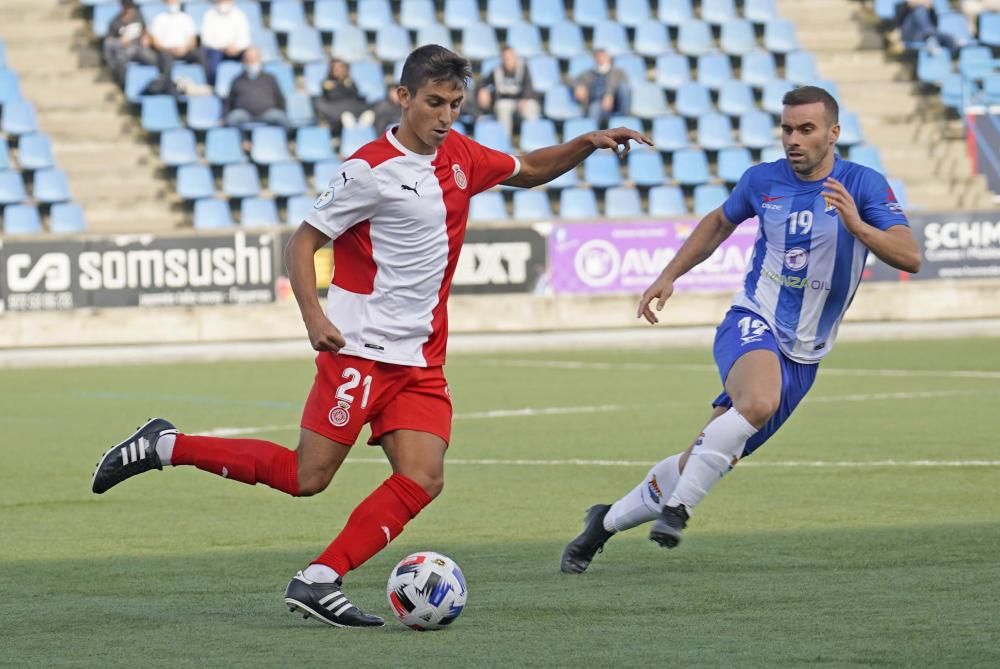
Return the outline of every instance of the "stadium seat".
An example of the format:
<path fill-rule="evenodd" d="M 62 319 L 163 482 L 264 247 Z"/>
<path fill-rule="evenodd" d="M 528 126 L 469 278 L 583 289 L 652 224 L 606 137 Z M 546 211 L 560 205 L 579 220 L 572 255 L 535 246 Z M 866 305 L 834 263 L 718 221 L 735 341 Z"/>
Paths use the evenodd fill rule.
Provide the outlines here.
<path fill-rule="evenodd" d="M 500 28 L 509 27 L 523 22 L 523 13 L 521 0 L 488 0 L 486 7 L 486 23 L 495 27 Z M 530 25 L 536 25 L 534 22 Z"/>
<path fill-rule="evenodd" d="M 272 126 L 254 127 L 251 132 L 251 146 L 250 155 L 253 162 L 265 165 L 272 163 L 290 160 L 290 155 L 288 151 L 288 142 L 286 132 L 284 128 Z"/>
<path fill-rule="evenodd" d="M 401 58 L 406 58 L 413 49 L 409 31 L 398 24 L 391 23 L 377 27 L 375 39 L 375 57 L 383 61 L 394 61 Z"/>
<path fill-rule="evenodd" d="M 967 20 L 963 14 L 959 12 L 939 13 L 937 23 L 937 31 L 951 36 L 959 46 L 976 42 L 970 32 Z"/>
<path fill-rule="evenodd" d="M 352 25 L 344 25 L 333 31 L 333 42 L 331 50 L 332 56 L 350 63 L 368 58 L 368 41 L 364 31 Z"/>
<path fill-rule="evenodd" d="M 193 163 L 198 161 L 198 154 L 194 132 L 188 128 L 179 128 L 165 132 L 160 135 L 160 160 L 169 167 L 177 167 L 181 165 Z"/>
<path fill-rule="evenodd" d="M 719 25 L 736 18 L 737 16 L 734 0 L 701 0 L 700 11 L 700 15 L 702 20 L 714 25 Z"/>
<path fill-rule="evenodd" d="M 599 25 L 608 23 L 608 9 L 606 0 L 574 0 L 573 5 L 573 21 L 579 25 L 596 28 Z"/>
<path fill-rule="evenodd" d="M 274 200 L 257 197 L 248 197 L 241 200 L 240 205 L 240 227 L 250 228 L 273 227 L 281 224 L 278 213 L 276 204 Z"/>
<path fill-rule="evenodd" d="M 875 0 L 873 9 L 878 18 L 885 23 L 890 22 L 895 20 L 895 11 L 897 5 L 905 0 Z"/>
<path fill-rule="evenodd" d="M 994 71 L 993 58 L 992 50 L 989 47 L 981 45 L 970 45 L 961 48 L 959 52 L 958 65 L 958 72 L 967 78 L 979 80 Z"/>
<path fill-rule="evenodd" d="M 810 84 L 819 78 L 817 69 L 815 56 L 811 52 L 798 50 L 785 55 L 785 79 L 797 85 L 805 85 Z"/>
<path fill-rule="evenodd" d="M 27 199 L 23 178 L 21 172 L 14 170 L 0 171 L 0 205 L 19 203 Z"/>
<path fill-rule="evenodd" d="M 693 14 L 691 0 L 674 0 L 662 1 L 658 2 L 658 12 L 657 17 L 660 22 L 672 27 L 676 27 L 688 21 L 693 20 Z"/>
<path fill-rule="evenodd" d="M 764 24 L 764 38 L 763 43 L 765 48 L 772 53 L 785 54 L 796 50 L 800 48 L 796 34 L 794 23 L 785 19 L 773 19 Z"/>
<path fill-rule="evenodd" d="M 648 187 L 660 185 L 664 182 L 665 178 L 664 166 L 662 156 L 658 151 L 646 148 L 640 149 L 631 150 L 627 157 L 628 180 L 639 187 Z"/>
<path fill-rule="evenodd" d="M 632 85 L 631 113 L 642 119 L 651 119 L 667 112 L 667 101 L 666 96 L 662 88 L 654 84 L 648 83 Z"/>
<path fill-rule="evenodd" d="M 974 82 L 968 81 L 963 81 L 963 77 L 957 73 L 953 73 L 946 76 L 941 83 L 941 100 L 943 105 L 952 110 L 959 111 L 964 108 L 966 101 L 974 97 L 979 92 Z"/>
<path fill-rule="evenodd" d="M 573 117 L 565 121 L 563 125 L 563 132 L 562 137 L 564 142 L 575 138 L 586 133 L 597 130 L 597 125 L 590 117 Z"/>
<path fill-rule="evenodd" d="M 550 27 L 549 40 L 549 53 L 556 58 L 567 60 L 585 51 L 582 30 L 575 23 L 561 22 Z"/>
<path fill-rule="evenodd" d="M 785 94 L 790 91 L 795 87 L 793 83 L 789 81 L 781 79 L 777 79 L 767 82 L 763 87 L 761 103 L 761 108 L 767 112 L 777 116 L 781 114 L 783 107 L 782 101 Z"/>
<path fill-rule="evenodd" d="M 538 55 L 527 60 L 527 66 L 532 82 L 532 84 L 536 91 L 543 91 L 553 86 L 561 83 L 561 77 L 558 61 L 553 57 L 546 55 Z"/>
<path fill-rule="evenodd" d="M 558 85 L 545 91 L 543 105 L 544 115 L 556 121 L 564 120 L 580 116 L 581 110 L 579 103 L 574 99 L 570 90 L 566 85 Z"/>
<path fill-rule="evenodd" d="M 683 148 L 687 148 L 690 143 L 685 119 L 679 116 L 671 114 L 664 114 L 653 119 L 652 130 L 652 139 L 657 149 L 670 152 Z"/>
<path fill-rule="evenodd" d="M 635 35 L 633 41 L 633 49 L 639 55 L 647 57 L 656 57 L 669 52 L 671 48 L 669 35 L 665 25 L 657 22 L 645 22 L 635 27 Z"/>
<path fill-rule="evenodd" d="M 673 152 L 672 159 L 671 174 L 674 181 L 682 185 L 691 186 L 706 183 L 709 179 L 709 170 L 707 158 L 703 150 L 699 149 L 683 149 Z"/>
<path fill-rule="evenodd" d="M 744 55 L 741 61 L 741 69 L 740 80 L 756 88 L 760 88 L 769 81 L 777 78 L 774 56 L 770 52 L 757 50 Z"/>
<path fill-rule="evenodd" d="M 203 96 L 193 96 L 187 99 L 187 126 L 197 131 L 207 130 L 219 126 L 221 122 L 223 107 L 222 100 L 214 95 L 205 95 Z"/>
<path fill-rule="evenodd" d="M 712 104 L 708 88 L 695 82 L 690 82 L 680 86 L 677 90 L 674 106 L 676 112 L 687 118 L 696 118 L 713 110 Z"/>
<path fill-rule="evenodd" d="M 316 0 L 313 11 L 313 19 L 312 23 L 314 27 L 325 33 L 331 33 L 339 27 L 350 23 L 350 18 L 346 0 Z M 414 3 L 404 0 L 403 9 Z M 426 4 L 430 4 L 430 0 L 425 0 Z"/>
<path fill-rule="evenodd" d="M 50 232 L 57 234 L 68 234 L 81 233 L 86 231 L 86 224 L 82 209 L 79 205 L 73 202 L 66 202 L 53 204 L 50 210 L 50 215 L 49 226 Z"/>
<path fill-rule="evenodd" d="M 454 46 L 450 30 L 446 26 L 437 23 L 419 28 L 417 32 L 416 43 L 419 46 L 429 44 L 437 44 L 449 49 L 454 50 Z M 399 61 L 399 69 L 401 69 L 402 61 Z M 394 78 L 398 81 L 398 76 Z"/>
<path fill-rule="evenodd" d="M 55 167 L 35 171 L 33 175 L 33 185 L 32 194 L 35 201 L 42 203 L 64 202 L 71 199 L 68 181 L 65 172 Z"/>
<path fill-rule="evenodd" d="M 305 174 L 301 163 L 294 161 L 279 163 L 274 163 L 268 166 L 268 190 L 277 197 L 288 197 L 300 195 L 307 191 Z"/>
<path fill-rule="evenodd" d="M 305 25 L 294 27 L 288 34 L 286 50 L 287 59 L 295 64 L 302 64 L 310 62 L 325 61 L 326 57 L 320 32 L 318 29 Z"/>
<path fill-rule="evenodd" d="M 203 65 L 197 63 L 175 62 L 171 69 L 171 80 L 177 84 L 179 88 L 183 88 L 180 84 L 183 82 L 199 86 L 207 86 L 207 76 Z"/>
<path fill-rule="evenodd" d="M 513 219 L 520 221 L 546 221 L 552 218 L 552 213 L 548 195 L 545 190 L 529 190 L 517 189 L 513 195 Z"/>
<path fill-rule="evenodd" d="M 579 186 L 579 179 L 576 169 L 571 169 L 550 182 L 545 186 L 549 190 L 557 190 Z"/>
<path fill-rule="evenodd" d="M 8 141 L 5 137 L 0 136 L 0 171 L 4 171 L 12 168 L 12 163 L 9 151 Z"/>
<path fill-rule="evenodd" d="M 195 164 L 188 164 L 178 168 L 177 175 L 176 192 L 184 200 L 196 200 L 213 196 L 215 192 L 214 180 L 210 169 L 207 165 Z"/>
<path fill-rule="evenodd" d="M 841 129 L 837 144 L 840 146 L 850 146 L 856 144 L 862 143 L 864 139 L 857 113 L 845 111 L 841 111 L 839 115 L 839 123 Z"/>
<path fill-rule="evenodd" d="M 294 95 L 297 91 L 295 80 L 295 73 L 293 67 L 290 63 L 283 61 L 277 61 L 263 64 L 263 70 L 275 77 L 283 94 L 286 98 Z"/>
<path fill-rule="evenodd" d="M 286 112 L 290 125 L 295 128 L 312 125 L 316 124 L 316 118 L 311 98 L 307 95 L 297 92 L 286 97 Z"/>
<path fill-rule="evenodd" d="M 350 76 L 355 82 L 361 95 L 371 104 L 385 99 L 387 90 L 384 73 L 381 62 L 373 60 L 361 60 L 350 64 L 349 68 Z"/>
<path fill-rule="evenodd" d="M 614 187 L 606 190 L 604 205 L 605 215 L 609 218 L 640 218 L 644 215 L 639 191 L 631 187 Z"/>
<path fill-rule="evenodd" d="M 594 69 L 596 64 L 593 55 L 587 51 L 576 55 L 570 58 L 567 68 L 567 75 L 570 83 L 577 77 L 584 72 Z"/>
<path fill-rule="evenodd" d="M 697 121 L 697 144 L 706 149 L 716 151 L 733 145 L 732 125 L 729 116 L 716 112 L 710 112 L 699 117 Z"/>
<path fill-rule="evenodd" d="M 697 56 L 697 82 L 713 90 L 718 90 L 726 82 L 732 79 L 732 72 L 728 56 L 722 53 L 714 52 Z"/>
<path fill-rule="evenodd" d="M 182 126 L 179 116 L 176 100 L 172 96 L 164 95 L 143 96 L 141 103 L 141 124 L 144 129 L 152 133 L 159 133 L 178 128 Z"/>
<path fill-rule="evenodd" d="M 650 8 L 649 0 L 616 0 L 616 18 L 617 22 L 626 26 L 637 29 L 642 26 L 648 24 L 654 24 Z"/>
<path fill-rule="evenodd" d="M 775 0 L 745 0 L 743 10 L 743 14 L 744 18 L 756 24 L 763 24 L 778 16 L 777 10 L 775 4 Z"/>
<path fill-rule="evenodd" d="M 760 162 L 772 162 L 786 158 L 784 149 L 780 144 L 776 145 L 772 144 L 772 145 L 765 147 L 761 150 L 761 157 Z"/>
<path fill-rule="evenodd" d="M 19 79 L 16 73 L 12 71 L 0 69 L 0 106 L 11 101 L 17 100 L 22 98 Z"/>
<path fill-rule="evenodd" d="M 194 202 L 194 209 L 193 224 L 195 229 L 214 229 L 230 227 L 234 225 L 228 201 L 212 197 L 207 197 Z"/>
<path fill-rule="evenodd" d="M 526 153 L 541 148 L 554 145 L 559 143 L 554 122 L 546 118 L 540 118 L 535 120 L 527 120 L 522 123 L 520 131 L 520 142 L 519 146 L 520 150 Z"/>
<path fill-rule="evenodd" d="M 286 204 L 286 224 L 296 226 L 303 222 L 313 207 L 315 197 L 308 195 L 302 195 L 289 198 Z"/>
<path fill-rule="evenodd" d="M 743 173 L 753 164 L 751 153 L 746 147 L 730 147 L 719 151 L 717 159 L 717 176 L 723 181 L 727 183 L 734 183 L 738 182 Z"/>
<path fill-rule="evenodd" d="M 676 90 L 685 84 L 691 82 L 690 71 L 687 59 L 684 55 L 673 53 L 666 53 L 657 57 L 656 61 L 654 81 L 658 85 L 669 90 Z"/>
<path fill-rule="evenodd" d="M 506 44 L 514 48 L 521 57 L 526 58 L 542 55 L 545 53 L 539 28 L 535 25 L 522 22 L 507 25 L 507 33 Z"/>
<path fill-rule="evenodd" d="M 708 53 L 714 49 L 714 43 L 709 25 L 705 21 L 690 20 L 680 24 L 677 42 L 677 52 L 690 56 L 697 56 Z"/>
<path fill-rule="evenodd" d="M 484 116 L 479 118 L 476 122 L 473 136 L 476 141 L 488 147 L 507 153 L 512 153 L 513 149 L 510 138 L 504 125 L 491 117 Z"/>
<path fill-rule="evenodd" d="M 241 63 L 234 61 L 223 60 L 218 66 L 216 72 L 216 77 L 214 89 L 215 94 L 224 100 L 229 95 L 233 81 L 242 74 L 244 69 Z"/>
<path fill-rule="evenodd" d="M 601 151 L 592 154 L 584 160 L 584 179 L 594 188 L 606 188 L 621 185 L 622 181 L 620 161 L 617 155 L 609 151 Z"/>
<path fill-rule="evenodd" d="M 273 31 L 263 28 L 259 28 L 255 30 L 252 27 L 252 44 L 260 51 L 261 61 L 265 63 L 273 62 L 281 60 L 281 56 L 276 35 Z"/>
<path fill-rule="evenodd" d="M 134 104 L 138 104 L 142 96 L 142 92 L 154 81 L 160 77 L 159 69 L 154 65 L 147 65 L 134 62 L 130 62 L 125 69 L 124 94 L 127 100 Z"/>
<path fill-rule="evenodd" d="M 719 111 L 728 115 L 736 117 L 745 112 L 756 108 L 753 92 L 747 83 L 735 80 L 731 80 L 724 83 L 720 89 L 717 104 Z"/>
<path fill-rule="evenodd" d="M 621 24 L 610 22 L 597 24 L 594 28 L 592 43 L 593 50 L 602 49 L 606 51 L 612 56 L 618 56 L 622 54 L 630 53 L 630 46 L 625 27 Z"/>
<path fill-rule="evenodd" d="M 237 0 L 236 5 L 243 11 L 247 18 L 252 31 L 256 28 L 261 28 L 263 24 L 261 4 L 258 0 Z"/>
<path fill-rule="evenodd" d="M 1000 71 L 986 76 L 983 81 L 982 93 L 982 99 L 985 105 L 1000 105 Z"/>
<path fill-rule="evenodd" d="M 242 147 L 242 139 L 239 129 L 232 127 L 209 128 L 205 138 L 205 158 L 211 165 L 222 165 L 246 162 L 246 155 Z"/>
<path fill-rule="evenodd" d="M 324 160 L 334 159 L 335 155 L 332 149 L 332 140 L 329 127 L 324 126 L 307 126 L 298 128 L 296 133 L 295 146 L 295 155 L 298 160 L 307 163 L 312 163 Z"/>
<path fill-rule="evenodd" d="M 151 26 L 157 15 L 166 11 L 167 10 L 165 3 L 159 1 L 151 2 L 147 1 L 145 2 L 137 2 L 144 22 L 146 26 Z"/>
<path fill-rule="evenodd" d="M 477 23 L 462 28 L 462 43 L 463 55 L 470 60 L 476 61 L 499 56 L 499 48 L 494 28 L 484 23 Z"/>
<path fill-rule="evenodd" d="M 481 22 L 477 0 L 445 0 L 444 4 L 443 19 L 443 24 L 452 29 L 463 29 Z"/>
<path fill-rule="evenodd" d="M 595 218 L 599 217 L 596 198 L 593 190 L 578 188 L 566 188 L 560 192 L 560 204 L 559 217 L 568 220 Z"/>
<path fill-rule="evenodd" d="M 1000 47 L 1000 12 L 983 12 L 979 17 L 978 31 L 977 38 L 980 43 L 996 48 Z"/>
<path fill-rule="evenodd" d="M 529 0 L 529 18 L 531 23 L 543 27 L 551 27 L 566 20 L 564 3 L 550 0 Z"/>
<path fill-rule="evenodd" d="M 299 0 L 272 0 L 269 15 L 269 27 L 272 31 L 280 33 L 289 33 L 307 25 L 303 2 Z"/>
<path fill-rule="evenodd" d="M 255 197 L 259 195 L 261 190 L 257 167 L 249 163 L 240 163 L 238 164 L 228 164 L 223 167 L 222 184 L 222 189 L 227 197 L 238 199 L 246 197 Z"/>
<path fill-rule="evenodd" d="M 848 159 L 853 162 L 869 167 L 884 175 L 885 169 L 877 148 L 871 145 L 859 144 L 849 148 L 848 153 Z"/>
<path fill-rule="evenodd" d="M 500 221 L 508 219 L 503 194 L 499 191 L 488 191 L 477 194 L 471 198 L 469 218 L 470 221 Z"/>
<path fill-rule="evenodd" d="M 38 132 L 38 127 L 35 109 L 31 103 L 22 99 L 14 99 L 3 104 L 2 115 L 2 122 L 0 122 L 0 130 L 8 135 L 18 136 Z"/>
<path fill-rule="evenodd" d="M 377 31 L 383 27 L 395 24 L 395 18 L 389 0 L 358 0 L 357 4 L 356 19 L 356 24 L 361 28 L 367 31 Z"/>
<path fill-rule="evenodd" d="M 54 163 L 50 140 L 46 135 L 34 133 L 21 136 L 18 141 L 18 163 L 23 170 L 38 170 L 53 167 Z M 3 152 L 7 153 L 6 141 L 3 147 Z"/>
<path fill-rule="evenodd" d="M 23 204 L 11 204 L 3 207 L 3 233 L 9 235 L 43 234 L 44 231 L 38 209 L 35 205 Z"/>
<path fill-rule="evenodd" d="M 648 215 L 655 217 L 670 218 L 681 217 L 689 214 L 681 188 L 674 186 L 659 186 L 651 189 L 648 198 Z"/>
<path fill-rule="evenodd" d="M 918 80 L 924 83 L 938 85 L 954 70 L 951 55 L 947 50 L 941 49 L 932 50 L 924 45 L 917 53 L 917 64 L 916 75 Z"/>
<path fill-rule="evenodd" d="M 203 21 L 204 16 L 211 7 L 213 3 L 206 1 L 202 1 L 188 1 L 183 3 L 182 7 L 183 11 L 189 15 L 194 22 L 195 26 L 201 26 Z"/>
<path fill-rule="evenodd" d="M 753 26 L 749 21 L 740 19 L 729 19 L 721 25 L 720 44 L 721 50 L 727 54 L 741 56 L 757 49 L 757 43 Z"/>
<path fill-rule="evenodd" d="M 352 128 L 344 128 L 341 133 L 339 154 L 345 159 L 364 145 L 374 140 L 376 137 L 374 129 L 366 124 Z"/>
<path fill-rule="evenodd" d="M 775 126 L 769 114 L 759 111 L 751 110 L 741 115 L 739 122 L 739 143 L 753 149 L 760 149 L 775 144 Z"/>
<path fill-rule="evenodd" d="M 702 217 L 723 204 L 727 198 L 729 193 L 728 189 L 724 186 L 715 184 L 703 184 L 695 187 L 693 192 L 694 214 L 698 217 Z"/>
<path fill-rule="evenodd" d="M 120 11 L 120 6 L 116 4 L 99 4 L 94 7 L 91 28 L 96 37 L 103 39 L 107 34 L 111 23 Z"/>
<path fill-rule="evenodd" d="M 620 127 L 624 127 L 640 129 L 642 128 L 642 124 L 638 117 L 628 114 L 613 114 L 608 119 L 607 124 L 609 128 Z M 631 140 L 631 147 L 634 148 L 641 145 L 636 144 L 634 140 Z"/>

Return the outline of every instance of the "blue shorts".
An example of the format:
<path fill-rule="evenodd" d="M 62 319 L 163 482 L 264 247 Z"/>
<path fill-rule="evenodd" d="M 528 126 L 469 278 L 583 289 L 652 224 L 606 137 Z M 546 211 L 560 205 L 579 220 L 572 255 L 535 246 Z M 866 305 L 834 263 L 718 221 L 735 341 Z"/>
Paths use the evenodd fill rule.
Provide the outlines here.
<path fill-rule="evenodd" d="M 717 329 L 714 345 L 714 355 L 721 379 L 724 385 L 731 369 L 739 357 L 751 351 L 763 349 L 773 351 L 781 363 L 782 383 L 779 408 L 761 429 L 747 441 L 741 457 L 747 457 L 771 437 L 789 417 L 813 384 L 819 365 L 798 363 L 785 356 L 779 349 L 775 338 L 770 328 L 758 314 L 740 307 L 733 307 L 727 314 Z M 713 407 L 732 407 L 732 401 L 727 392 L 723 391 L 713 402 Z"/>

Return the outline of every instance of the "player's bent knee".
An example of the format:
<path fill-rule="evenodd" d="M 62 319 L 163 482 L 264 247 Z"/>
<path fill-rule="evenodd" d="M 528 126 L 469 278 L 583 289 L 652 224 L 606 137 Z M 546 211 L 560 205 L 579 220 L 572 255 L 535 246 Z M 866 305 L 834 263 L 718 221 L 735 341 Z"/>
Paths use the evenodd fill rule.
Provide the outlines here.
<path fill-rule="evenodd" d="M 307 497 L 315 495 L 325 490 L 329 485 L 333 477 L 332 472 L 318 471 L 305 472 L 299 472 L 299 478 L 298 497 Z"/>
<path fill-rule="evenodd" d="M 420 474 L 415 474 L 409 477 L 421 487 L 428 495 L 432 499 L 440 495 L 443 490 L 444 484 L 443 474 L 430 474 L 422 473 Z"/>
<path fill-rule="evenodd" d="M 748 422 L 757 427 L 761 427 L 778 411 L 780 400 L 778 397 L 755 397 L 747 398 L 734 405 L 736 409 Z"/>

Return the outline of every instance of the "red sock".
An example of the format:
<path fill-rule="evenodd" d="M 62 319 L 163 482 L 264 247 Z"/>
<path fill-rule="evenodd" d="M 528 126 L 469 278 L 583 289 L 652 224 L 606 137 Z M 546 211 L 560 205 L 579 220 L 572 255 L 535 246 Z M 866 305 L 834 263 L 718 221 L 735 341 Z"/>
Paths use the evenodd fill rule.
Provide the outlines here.
<path fill-rule="evenodd" d="M 298 496 L 297 452 L 267 441 L 250 439 L 235 439 L 177 434 L 171 460 L 173 465 L 192 465 L 204 471 L 252 485 L 262 483 L 293 496 Z"/>
<path fill-rule="evenodd" d="M 401 533 L 405 524 L 419 513 L 432 499 L 422 487 L 412 480 L 399 474 L 393 474 L 355 508 L 342 531 L 313 563 L 329 566 L 342 576 L 359 566 L 384 548 Z"/>

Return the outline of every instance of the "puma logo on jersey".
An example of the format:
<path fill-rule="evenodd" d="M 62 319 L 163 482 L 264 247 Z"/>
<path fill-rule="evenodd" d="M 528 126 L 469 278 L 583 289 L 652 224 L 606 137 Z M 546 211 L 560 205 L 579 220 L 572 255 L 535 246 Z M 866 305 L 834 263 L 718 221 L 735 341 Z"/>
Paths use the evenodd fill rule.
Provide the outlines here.
<path fill-rule="evenodd" d="M 419 198 L 420 195 L 417 189 L 419 182 L 416 182 L 413 187 L 408 186 L 404 184 L 401 184 L 401 189 L 414 192 Z"/>
<path fill-rule="evenodd" d="M 341 174 L 343 178 L 344 182 L 344 186 L 346 186 L 348 181 L 353 180 L 355 179 L 353 178 L 347 177 L 346 172 L 342 172 Z"/>

